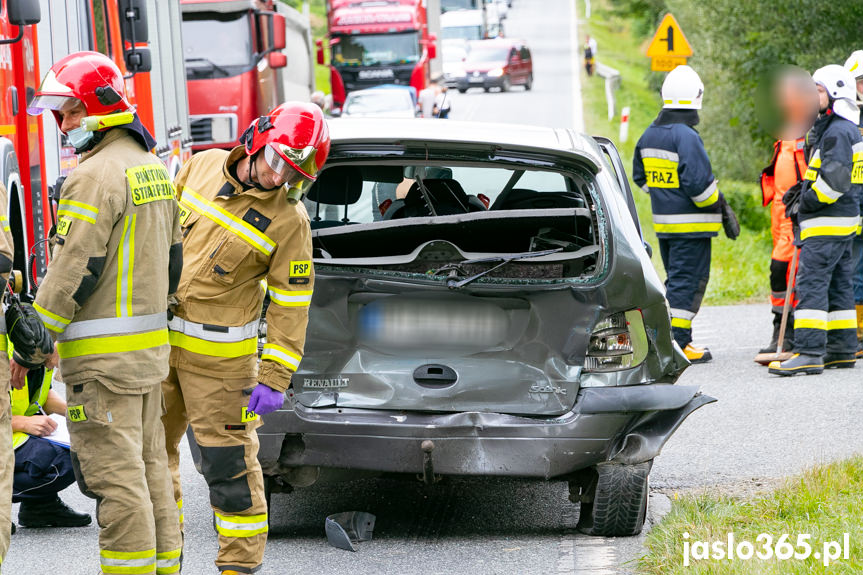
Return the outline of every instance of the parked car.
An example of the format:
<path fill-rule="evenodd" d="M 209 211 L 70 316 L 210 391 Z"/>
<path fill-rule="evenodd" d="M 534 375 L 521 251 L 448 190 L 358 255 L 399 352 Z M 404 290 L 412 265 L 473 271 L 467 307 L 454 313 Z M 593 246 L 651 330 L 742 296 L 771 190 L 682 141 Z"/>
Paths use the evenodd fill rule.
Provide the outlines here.
<path fill-rule="evenodd" d="M 260 451 L 268 492 L 289 491 L 323 481 L 367 476 L 374 473 L 405 474 L 432 483 L 442 476 L 505 476 L 569 481 L 570 499 L 581 504 L 579 529 L 597 535 L 638 534 L 644 521 L 651 464 L 667 440 L 691 412 L 714 400 L 693 387 L 674 384 L 688 363 L 673 341 L 665 292 L 646 251 L 625 171 L 613 143 L 562 129 L 470 123 L 356 119 L 330 121 L 332 144 L 329 160 L 305 200 L 311 220 L 316 280 L 304 355 L 284 409 L 265 416 L 259 432 Z"/>
<path fill-rule="evenodd" d="M 412 118 L 417 116 L 417 93 L 412 87 L 391 85 L 385 85 L 374 88 L 356 91 L 349 93 L 341 112 L 342 117 L 349 118 L 367 117 L 390 118 Z"/>
<path fill-rule="evenodd" d="M 466 40 L 456 39 L 451 40 L 446 40 L 442 43 L 443 79 L 444 84 L 449 87 L 457 87 L 458 82 L 458 78 L 464 76 L 464 65 L 467 58 L 468 46 Z"/>
<path fill-rule="evenodd" d="M 469 51 L 463 67 L 464 76 L 458 77 L 456 83 L 459 92 L 463 93 L 473 87 L 481 87 L 487 92 L 494 88 L 506 93 L 513 85 L 522 85 L 527 90 L 531 90 L 533 83 L 533 70 L 531 53 L 526 44 L 520 40 L 506 39 L 495 39 L 469 43 Z"/>

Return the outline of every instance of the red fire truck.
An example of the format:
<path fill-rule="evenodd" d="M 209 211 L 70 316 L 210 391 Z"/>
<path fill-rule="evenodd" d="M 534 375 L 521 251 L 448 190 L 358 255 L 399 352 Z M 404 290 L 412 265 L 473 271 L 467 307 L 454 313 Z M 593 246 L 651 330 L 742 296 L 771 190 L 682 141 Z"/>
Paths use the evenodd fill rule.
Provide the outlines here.
<path fill-rule="evenodd" d="M 438 57 L 436 44 L 440 31 L 440 0 L 329 0 L 327 6 L 330 54 L 331 83 L 334 108 L 341 108 L 348 92 L 384 84 L 410 85 L 419 91 L 425 88 L 430 80 L 441 78 L 443 65 Z M 318 41 L 318 64 L 325 64 L 323 41 Z"/>
<path fill-rule="evenodd" d="M 156 152 L 174 174 L 191 154 L 181 42 L 179 0 L 5 0 L 6 9 L 0 12 L 0 104 L 0 173 L 9 193 L 9 218 L 15 241 L 15 268 L 30 271 L 26 280 L 43 276 L 47 265 L 47 249 L 36 247 L 52 224 L 54 214 L 50 208 L 49 185 L 78 165 L 77 158 L 51 116 L 34 117 L 26 115 L 26 107 L 39 85 L 43 73 L 57 60 L 77 50 L 98 50 L 111 57 L 126 76 L 127 93 L 143 122 L 158 140 Z M 26 265 L 32 253 L 33 265 Z"/>
<path fill-rule="evenodd" d="M 287 57 L 281 52 L 285 47 L 286 20 L 283 14 L 276 13 L 276 6 L 273 0 L 181 0 L 182 12 L 182 28 L 193 147 L 196 151 L 216 147 L 229 148 L 235 145 L 240 134 L 254 119 L 266 113 L 282 101 L 283 87 L 281 71 L 287 64 Z"/>

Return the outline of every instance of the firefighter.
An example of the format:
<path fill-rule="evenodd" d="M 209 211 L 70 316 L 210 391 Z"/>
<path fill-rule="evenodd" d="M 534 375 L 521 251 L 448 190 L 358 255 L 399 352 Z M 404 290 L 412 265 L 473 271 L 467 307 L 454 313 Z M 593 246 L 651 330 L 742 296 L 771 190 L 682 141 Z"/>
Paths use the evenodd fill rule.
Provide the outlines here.
<path fill-rule="evenodd" d="M 190 423 L 201 452 L 202 471 L 208 485 L 220 547 L 215 564 L 223 574 L 256 572 L 262 564 L 267 536 L 268 519 L 262 470 L 257 458 L 260 416 L 281 408 L 292 374 L 301 362 L 314 281 L 310 220 L 301 200 L 304 188 L 315 179 L 329 152 L 329 131 L 320 108 L 314 104 L 286 103 L 252 122 L 232 151 L 211 150 L 195 155 L 175 177 L 182 213 L 184 268 L 169 324 L 171 345 L 170 374 L 162 384 L 168 410 L 163 418 L 177 506 L 182 510 L 178 444 Z M 263 279 L 270 299 L 266 314 L 266 340 L 258 369 L 258 333 L 264 298 Z"/>
<path fill-rule="evenodd" d="M 794 70 L 782 78 L 777 86 L 777 97 L 784 120 L 779 140 L 774 143 L 774 151 L 770 163 L 762 172 L 760 180 L 764 206 L 771 205 L 771 228 L 773 244 L 770 268 L 771 302 L 773 317 L 773 335 L 770 344 L 759 353 L 776 354 L 786 296 L 793 297 L 788 291 L 789 280 L 797 271 L 790 268 L 795 250 L 793 224 L 786 214 L 786 207 L 782 200 L 785 192 L 802 181 L 807 166 L 804 135 L 812 123 L 817 107 L 813 100 L 817 98 L 811 78 L 804 70 Z M 787 318 L 782 351 L 791 351 L 793 347 L 793 314 Z"/>
<path fill-rule="evenodd" d="M 711 240 L 723 226 L 722 206 L 725 200 L 718 188 L 704 145 L 694 126 L 698 124 L 704 86 L 697 73 L 690 66 L 682 65 L 670 72 L 664 81 L 661 92 L 664 105 L 658 116 L 638 140 L 633 159 L 633 181 L 650 194 L 654 225 L 666 274 L 666 296 L 670 306 L 673 337 L 691 363 L 709 362 L 712 358 L 709 349 L 692 344 L 691 324 L 700 307 L 709 278 L 711 254 Z"/>
<path fill-rule="evenodd" d="M 0 568 L 8 550 L 11 536 L 11 508 L 14 465 L 14 452 L 10 449 L 1 449 L 0 454 Z M 2 277 L 3 292 L 0 296 L 0 302 L 5 298 L 6 291 L 5 286 L 13 267 L 14 250 L 8 220 L 6 216 L 8 203 L 7 189 L 0 181 L 0 277 Z M 10 378 L 9 363 L 0 360 L 0 445 L 11 445 L 12 441 L 10 391 Z M 5 349 L 6 341 L 6 324 L 1 314 L 0 316 L 0 343 Z"/>
<path fill-rule="evenodd" d="M 52 259 L 33 306 L 56 339 L 66 394 L 73 463 L 82 493 L 96 499 L 102 573 L 170 574 L 180 570 L 182 540 L 160 420 L 162 405 L 160 383 L 168 373 L 167 302 L 176 287 L 182 267 L 182 242 L 179 225 L 179 209 L 168 172 L 160 160 L 148 151 L 156 144 L 126 100 L 123 75 L 110 58 L 95 52 L 77 52 L 60 60 L 50 68 L 27 111 L 33 115 L 51 109 L 60 128 L 82 159 L 64 182 L 60 195 L 57 227 L 52 232 Z"/>
<path fill-rule="evenodd" d="M 863 358 L 863 236 L 860 229 L 854 241 L 853 256 L 855 264 L 854 279 L 854 294 L 856 314 L 858 347 L 856 353 L 858 359 Z M 856 78 L 856 92 L 858 109 L 863 107 L 863 50 L 857 50 L 851 54 L 845 63 L 845 68 Z M 858 123 L 858 128 L 863 135 L 863 117 Z M 860 209 L 863 216 L 863 197 L 861 197 Z"/>
<path fill-rule="evenodd" d="M 808 136 L 811 150 L 800 198 L 798 218 L 801 246 L 797 294 L 799 301 L 795 311 L 795 355 L 783 362 L 771 362 L 769 372 L 777 375 L 818 374 L 826 368 L 854 367 L 857 346 L 856 333 L 857 323 L 854 307 L 852 242 L 859 228 L 859 196 L 863 191 L 863 142 L 857 126 L 860 112 L 856 105 L 855 81 L 852 74 L 839 65 L 830 65 L 817 70 L 812 76 L 818 90 L 820 114 Z"/>

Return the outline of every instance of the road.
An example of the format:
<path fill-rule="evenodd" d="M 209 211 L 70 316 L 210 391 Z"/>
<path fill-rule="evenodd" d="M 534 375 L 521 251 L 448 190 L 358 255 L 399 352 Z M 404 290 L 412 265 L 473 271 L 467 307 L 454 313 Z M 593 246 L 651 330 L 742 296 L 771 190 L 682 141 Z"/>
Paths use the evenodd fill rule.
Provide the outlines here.
<path fill-rule="evenodd" d="M 609 540 L 576 535 L 577 507 L 568 502 L 566 484 L 507 480 L 449 480 L 428 489 L 414 482 L 371 479 L 353 483 L 314 487 L 273 497 L 270 538 L 262 574 L 314 573 L 343 574 L 496 574 L 591 575 L 628 573 L 641 550 L 641 538 Z M 861 369 L 831 372 L 823 376 L 785 380 L 772 377 L 750 360 L 769 337 L 769 309 L 762 305 L 706 308 L 694 321 L 697 340 L 708 343 L 717 359 L 711 364 L 691 367 L 682 377 L 681 384 L 698 385 L 721 401 L 695 412 L 672 438 L 653 467 L 651 507 L 657 513 L 669 504 L 665 495 L 713 485 L 732 492 L 748 491 L 816 463 L 849 456 L 863 444 L 863 391 L 860 384 Z M 453 118 L 487 121 L 513 121 L 553 126 L 581 127 L 581 106 L 573 92 L 579 88 L 572 71 L 579 69 L 571 40 L 574 26 L 569 0 L 516 0 L 508 22 L 508 34 L 525 38 L 534 52 L 536 83 L 532 92 L 455 94 Z M 19 529 L 3 567 L 5 575 L 92 575 L 98 572 L 97 528 L 50 530 Z M 212 562 L 216 549 L 206 487 L 186 451 L 183 465 L 186 515 L 185 575 L 216 573 Z M 328 547 L 322 526 L 327 515 L 349 510 L 371 511 L 378 517 L 373 541 L 363 544 L 357 554 Z M 95 505 L 73 486 L 61 495 L 75 509 L 93 512 Z"/>

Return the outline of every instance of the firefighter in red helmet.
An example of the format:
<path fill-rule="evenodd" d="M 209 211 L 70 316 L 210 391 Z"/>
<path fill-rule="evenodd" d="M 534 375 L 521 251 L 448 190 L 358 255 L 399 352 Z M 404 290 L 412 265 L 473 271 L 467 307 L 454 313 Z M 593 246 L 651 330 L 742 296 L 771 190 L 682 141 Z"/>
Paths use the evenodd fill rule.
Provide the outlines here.
<path fill-rule="evenodd" d="M 293 374 L 301 361 L 314 282 L 310 221 L 301 199 L 304 189 L 314 180 L 326 160 L 330 144 L 328 128 L 320 108 L 312 104 L 286 103 L 252 122 L 232 151 L 210 150 L 195 155 L 174 179 L 182 211 L 184 267 L 169 323 L 171 350 L 169 377 L 161 384 L 168 408 L 163 420 L 177 506 L 182 510 L 178 444 L 190 423 L 201 452 L 202 470 L 209 489 L 220 546 L 215 565 L 224 573 L 254 573 L 262 564 L 267 535 L 268 521 L 262 470 L 257 458 L 260 416 L 281 408 Z M 258 368 L 259 321 L 265 294 L 260 281 L 265 280 L 270 302 L 266 312 L 267 336 Z"/>
<path fill-rule="evenodd" d="M 107 573 L 170 574 L 180 571 L 182 544 L 178 513 L 172 494 L 161 416 L 162 402 L 160 384 L 168 372 L 167 301 L 178 283 L 182 256 L 179 209 L 167 169 L 150 151 L 155 143 L 126 100 L 122 73 L 108 57 L 95 52 L 78 52 L 65 57 L 51 67 L 27 109 L 33 115 L 50 109 L 82 160 L 62 184 L 57 225 L 51 234 L 52 258 L 33 305 L 57 343 L 66 394 L 73 463 L 82 493 L 97 499 L 101 571 Z M 13 362 L 13 380 L 23 366 Z"/>

